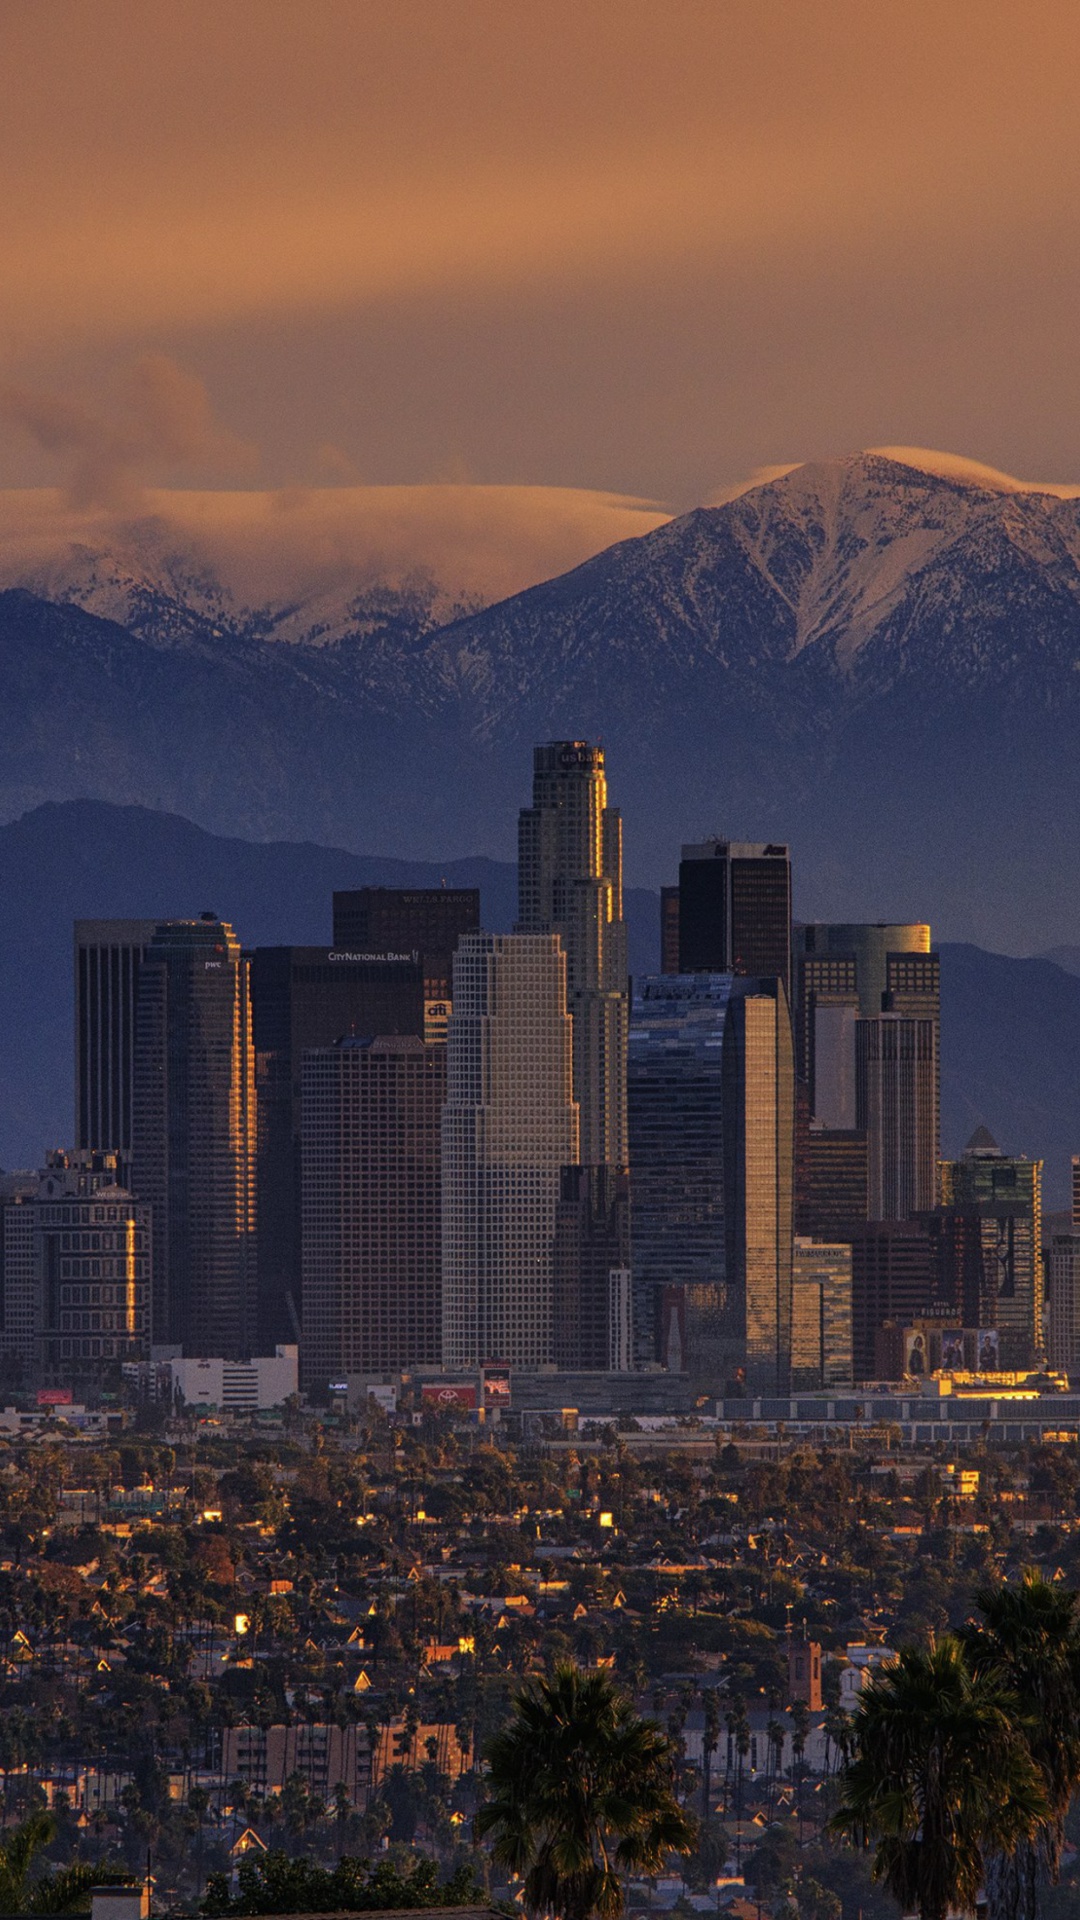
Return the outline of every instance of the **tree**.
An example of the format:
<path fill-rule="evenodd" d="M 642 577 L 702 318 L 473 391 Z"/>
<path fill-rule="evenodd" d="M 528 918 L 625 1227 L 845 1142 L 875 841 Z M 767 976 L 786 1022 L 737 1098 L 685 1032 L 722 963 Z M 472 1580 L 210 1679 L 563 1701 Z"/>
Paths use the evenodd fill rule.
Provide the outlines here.
<path fill-rule="evenodd" d="M 949 1635 L 926 1647 L 905 1647 L 894 1664 L 880 1671 L 862 1694 L 853 1723 L 854 1754 L 840 1773 L 841 1802 L 831 1826 L 875 1848 L 874 1877 L 883 1882 L 905 1911 L 916 1908 L 921 1920 L 945 1920 L 950 1907 L 972 1908 L 983 1877 L 985 1857 L 991 1853 L 1012 1854 L 1020 1842 L 1034 1835 L 1047 1816 L 1047 1802 L 1025 1739 L 1020 1704 L 994 1675 L 972 1673 L 958 1638 Z"/>
<path fill-rule="evenodd" d="M 708 1687 L 703 1692 L 704 1715 L 703 1720 L 703 1820 L 707 1826 L 711 1816 L 711 1777 L 713 1757 L 719 1744 L 721 1721 L 716 1687 Z"/>
<path fill-rule="evenodd" d="M 1048 1581 L 1035 1568 L 1025 1568 L 1015 1586 L 1003 1583 L 983 1588 L 976 1597 L 981 1618 L 961 1635 L 972 1670 L 1007 1686 L 1024 1705 L 1028 1748 L 1039 1773 L 1049 1813 L 1035 1835 L 1021 1840 L 1011 1855 L 994 1853 L 987 1866 L 988 1920 L 1036 1920 L 1039 1886 L 1057 1882 L 1064 1839 L 1065 1817 L 1080 1780 L 1080 1595 Z"/>
<path fill-rule="evenodd" d="M 675 1750 L 657 1723 L 640 1718 L 609 1672 L 586 1673 L 568 1664 L 522 1690 L 515 1699 L 513 1719 L 488 1745 L 491 1797 L 475 1818 L 477 1838 L 490 1837 L 497 1864 L 524 1878 L 524 1907 L 530 1916 L 551 1915 L 557 1920 L 617 1920 L 623 1909 L 622 1875 L 631 1872 L 656 1873 L 671 1853 L 688 1854 L 695 1840 L 696 1825 L 680 1806 L 674 1791 Z"/>
<path fill-rule="evenodd" d="M 320 1867 L 308 1857 L 291 1858 L 282 1850 L 273 1850 L 261 1857 L 248 1856 L 238 1865 L 238 1891 L 232 1895 L 227 1874 L 211 1874 L 201 1912 L 215 1920 L 234 1915 L 318 1914 L 462 1906 L 475 1898 L 477 1889 L 469 1866 L 461 1867 L 448 1879 L 440 1884 L 436 1861 L 422 1857 L 404 1870 L 385 1858 L 372 1866 L 365 1860 L 343 1857 L 333 1871 Z"/>
<path fill-rule="evenodd" d="M 16 1827 L 8 1830 L 0 1846 L 0 1914 L 26 1914 L 57 1915 L 88 1908 L 90 1889 L 110 1877 L 88 1863 L 77 1863 L 55 1872 L 47 1871 L 33 1875 L 40 1855 L 56 1836 L 56 1822 L 45 1811 L 35 1811 Z"/>

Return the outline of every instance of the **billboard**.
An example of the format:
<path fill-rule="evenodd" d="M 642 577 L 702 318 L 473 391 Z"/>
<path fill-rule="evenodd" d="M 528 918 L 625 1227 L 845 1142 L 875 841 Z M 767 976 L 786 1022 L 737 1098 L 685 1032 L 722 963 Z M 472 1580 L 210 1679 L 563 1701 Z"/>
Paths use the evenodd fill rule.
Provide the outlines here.
<path fill-rule="evenodd" d="M 946 1329 L 940 1333 L 940 1369 L 947 1372 L 961 1372 L 965 1370 L 965 1343 L 963 1330 L 958 1329 Z"/>
<path fill-rule="evenodd" d="M 976 1336 L 976 1371 L 983 1373 L 1000 1371 L 1000 1347 L 999 1334 L 996 1328 L 978 1329 Z"/>
<path fill-rule="evenodd" d="M 923 1329 L 909 1329 L 904 1331 L 904 1372 L 905 1376 L 926 1377 L 931 1370 L 927 1345 L 927 1336 Z"/>
<path fill-rule="evenodd" d="M 511 1380 L 509 1368 L 503 1367 L 483 1368 L 482 1376 L 483 1404 L 485 1408 L 509 1408 L 511 1403 Z"/>
<path fill-rule="evenodd" d="M 475 1382 L 461 1383 L 436 1383 L 424 1382 L 421 1388 L 421 1397 L 424 1407 L 469 1411 L 476 1410 L 478 1403 L 479 1391 Z"/>
<path fill-rule="evenodd" d="M 53 1387 L 38 1389 L 36 1396 L 36 1403 L 39 1408 L 66 1406 L 72 1405 L 73 1399 L 71 1388 Z"/>

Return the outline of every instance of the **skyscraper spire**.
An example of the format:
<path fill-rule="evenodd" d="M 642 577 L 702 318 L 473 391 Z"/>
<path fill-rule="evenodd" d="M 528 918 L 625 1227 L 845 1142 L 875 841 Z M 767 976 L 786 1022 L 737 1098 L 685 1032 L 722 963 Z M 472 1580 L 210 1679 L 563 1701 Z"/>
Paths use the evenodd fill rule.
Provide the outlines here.
<path fill-rule="evenodd" d="M 521 811 L 519 825 L 519 932 L 560 934 L 566 955 L 568 1008 L 573 1018 L 573 1090 L 580 1109 L 580 1160 L 583 1165 L 626 1165 L 626 1058 L 628 1015 L 626 932 L 622 914 L 622 825 L 620 811 L 608 805 L 603 748 L 584 741 L 555 741 L 534 748 L 533 805 Z"/>

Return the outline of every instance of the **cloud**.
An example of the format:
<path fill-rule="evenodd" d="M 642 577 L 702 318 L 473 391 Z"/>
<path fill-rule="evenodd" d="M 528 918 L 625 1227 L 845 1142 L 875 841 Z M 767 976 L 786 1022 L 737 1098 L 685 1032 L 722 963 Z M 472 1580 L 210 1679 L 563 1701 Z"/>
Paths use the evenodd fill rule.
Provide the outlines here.
<path fill-rule="evenodd" d="M 134 507 L 146 478 L 162 469 L 188 468 L 224 474 L 251 471 L 257 463 L 257 451 L 217 422 L 204 383 L 163 353 L 142 355 L 129 370 L 120 417 L 114 419 L 81 403 L 50 392 L 0 385 L 0 419 L 28 435 L 44 452 L 72 455 L 67 491 L 73 506 L 125 511 Z"/>
<path fill-rule="evenodd" d="M 240 491 L 143 489 L 132 513 L 77 503 L 48 488 L 0 490 L 0 586 L 22 585 L 53 598 L 74 597 L 97 613 L 123 620 L 130 583 L 165 581 L 178 569 L 188 586 L 193 577 L 208 580 L 232 607 L 290 607 L 296 612 L 275 630 L 284 639 L 321 627 L 327 636 L 347 628 L 350 599 L 370 586 L 433 583 L 437 608 L 447 615 L 461 602 L 490 602 L 569 569 L 617 541 L 647 533 L 670 518 L 663 507 L 646 500 L 578 489 L 433 484 L 413 487 L 341 486 Z"/>

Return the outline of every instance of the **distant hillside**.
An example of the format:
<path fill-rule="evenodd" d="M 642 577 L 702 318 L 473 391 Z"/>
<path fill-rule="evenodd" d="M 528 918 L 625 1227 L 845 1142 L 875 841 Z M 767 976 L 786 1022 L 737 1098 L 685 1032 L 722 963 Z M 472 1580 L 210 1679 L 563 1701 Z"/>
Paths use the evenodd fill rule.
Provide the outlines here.
<path fill-rule="evenodd" d="M 1080 1151 L 1080 978 L 1045 959 L 1014 959 L 967 945 L 943 945 L 942 949 L 942 1139 L 946 1154 L 958 1154 L 977 1125 L 986 1124 L 1004 1150 L 1044 1159 L 1045 1203 L 1048 1209 L 1065 1209 L 1070 1203 L 1070 1156 Z"/>

